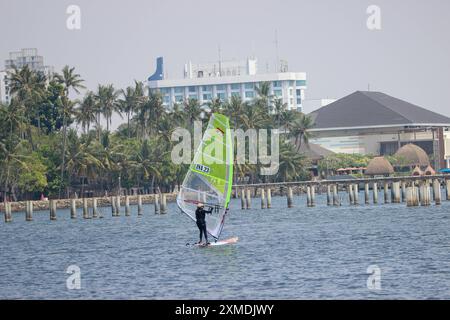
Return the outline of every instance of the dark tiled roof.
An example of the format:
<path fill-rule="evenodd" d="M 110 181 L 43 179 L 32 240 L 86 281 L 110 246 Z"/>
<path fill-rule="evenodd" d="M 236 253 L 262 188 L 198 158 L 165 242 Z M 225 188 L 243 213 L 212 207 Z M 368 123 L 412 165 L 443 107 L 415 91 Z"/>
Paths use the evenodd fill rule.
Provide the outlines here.
<path fill-rule="evenodd" d="M 441 124 L 450 125 L 450 118 L 428 110 L 407 102 L 390 96 L 380 92 L 368 92 L 358 91 L 334 102 L 315 111 L 310 114 L 315 123 L 315 129 L 340 128 L 379 126 L 406 125 L 411 124 Z"/>

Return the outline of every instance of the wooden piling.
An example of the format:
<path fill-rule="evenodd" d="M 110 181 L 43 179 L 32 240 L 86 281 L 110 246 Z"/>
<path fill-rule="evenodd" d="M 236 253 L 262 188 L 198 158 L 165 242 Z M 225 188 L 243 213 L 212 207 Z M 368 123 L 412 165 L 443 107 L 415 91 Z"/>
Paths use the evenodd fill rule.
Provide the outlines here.
<path fill-rule="evenodd" d="M 88 209 L 88 205 L 87 198 L 83 198 L 83 219 L 88 219 L 90 218 Z"/>
<path fill-rule="evenodd" d="M 311 192 L 311 187 L 309 186 L 307 186 L 307 207 L 312 207 Z"/>
<path fill-rule="evenodd" d="M 160 206 L 161 214 L 166 214 L 167 212 L 167 203 L 166 194 L 162 194 L 161 197 L 161 202 Z"/>
<path fill-rule="evenodd" d="M 13 222 L 12 221 L 12 216 L 11 203 L 9 202 L 5 202 L 4 205 L 4 215 L 5 223 Z"/>
<path fill-rule="evenodd" d="M 431 203 L 431 196 L 430 192 L 429 183 L 424 181 L 420 185 L 420 189 L 419 191 L 421 195 L 420 198 L 421 206 L 429 206 Z"/>
<path fill-rule="evenodd" d="M 142 216 L 143 212 L 142 197 L 142 195 L 138 195 L 138 216 Z"/>
<path fill-rule="evenodd" d="M 370 192 L 369 183 L 365 183 L 364 190 L 364 195 L 365 203 L 366 205 L 370 204 Z"/>
<path fill-rule="evenodd" d="M 333 187 L 333 206 L 339 206 L 340 204 L 338 193 L 338 185 L 334 184 Z"/>
<path fill-rule="evenodd" d="M 156 194 L 154 196 L 154 212 L 155 214 L 159 214 L 160 213 L 160 209 L 159 196 L 160 195 Z"/>
<path fill-rule="evenodd" d="M 251 209 L 251 191 L 249 187 L 246 191 L 246 210 Z"/>
<path fill-rule="evenodd" d="M 244 210 L 245 210 L 246 205 L 245 194 L 245 190 L 243 189 L 241 189 L 241 209 Z"/>
<path fill-rule="evenodd" d="M 260 194 L 261 200 L 261 209 L 265 209 L 266 207 L 265 192 L 264 188 L 262 188 L 260 189 L 261 195 Z"/>
<path fill-rule="evenodd" d="M 446 179 L 445 181 L 446 189 L 446 198 L 449 202 L 450 198 L 450 179 Z"/>
<path fill-rule="evenodd" d="M 349 198 L 349 204 L 352 205 L 354 204 L 354 199 L 353 186 L 354 185 L 351 184 L 347 185 L 348 194 Z"/>
<path fill-rule="evenodd" d="M 392 202 L 395 203 L 400 203 L 401 201 L 401 195 L 400 182 L 395 182 L 392 184 L 393 196 Z"/>
<path fill-rule="evenodd" d="M 379 195 L 378 184 L 379 183 L 375 182 L 373 184 L 373 204 L 378 204 L 378 197 Z"/>
<path fill-rule="evenodd" d="M 110 196 L 111 208 L 112 216 L 114 217 L 116 213 L 116 201 L 114 196 L 112 196 L 111 198 Z"/>
<path fill-rule="evenodd" d="M 121 196 L 117 196 L 116 199 L 116 216 L 120 216 L 121 212 L 120 213 L 121 205 Z"/>
<path fill-rule="evenodd" d="M 354 205 L 358 205 L 359 203 L 359 188 L 358 184 L 354 184 L 353 189 L 354 195 L 353 200 Z"/>
<path fill-rule="evenodd" d="M 441 205 L 441 185 L 439 180 L 438 179 L 434 179 L 433 183 L 433 187 L 434 199 L 436 205 Z"/>
<path fill-rule="evenodd" d="M 386 182 L 384 184 L 384 202 L 385 204 L 389 203 L 389 184 L 390 183 Z"/>
<path fill-rule="evenodd" d="M 271 207 L 271 189 L 269 188 L 267 188 L 267 206 L 266 206 L 269 210 Z"/>
<path fill-rule="evenodd" d="M 405 202 L 406 200 L 406 183 L 407 182 L 403 181 L 401 183 L 401 202 Z"/>
<path fill-rule="evenodd" d="M 127 196 L 129 195 L 125 196 L 125 216 L 130 216 L 131 214 L 130 205 L 129 196 Z"/>
<path fill-rule="evenodd" d="M 406 201 L 407 207 L 411 207 L 414 206 L 413 195 L 413 187 L 407 187 L 406 192 Z"/>
<path fill-rule="evenodd" d="M 77 218 L 77 214 L 76 199 L 71 199 L 70 216 L 71 219 L 75 219 Z"/>
<path fill-rule="evenodd" d="M 288 208 L 292 208 L 293 206 L 293 192 L 291 187 L 288 187 L 287 194 L 287 204 Z"/>
<path fill-rule="evenodd" d="M 33 213 L 33 202 L 31 201 L 27 201 L 26 204 L 26 221 L 33 221 L 33 217 L 32 219 Z"/>
<path fill-rule="evenodd" d="M 92 217 L 94 218 L 98 218 L 98 213 L 97 202 L 97 198 L 93 198 L 92 201 Z"/>
<path fill-rule="evenodd" d="M 313 184 L 311 187 L 311 207 L 314 207 L 315 205 L 315 187 Z"/>
<path fill-rule="evenodd" d="M 50 220 L 53 221 L 57 220 L 56 215 L 57 206 L 56 205 L 56 200 L 50 200 L 49 202 L 50 216 Z"/>
<path fill-rule="evenodd" d="M 329 185 L 327 185 L 327 206 L 331 206 L 332 204 L 332 197 L 331 186 Z"/>

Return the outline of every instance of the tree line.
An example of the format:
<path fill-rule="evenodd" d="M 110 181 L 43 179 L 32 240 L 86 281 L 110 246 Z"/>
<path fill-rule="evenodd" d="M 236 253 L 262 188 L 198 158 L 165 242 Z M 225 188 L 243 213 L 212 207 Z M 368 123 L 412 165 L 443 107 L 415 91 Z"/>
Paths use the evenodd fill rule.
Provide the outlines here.
<path fill-rule="evenodd" d="M 197 99 L 187 99 L 169 109 L 164 106 L 162 96 L 159 92 L 147 92 L 143 83 L 136 81 L 125 89 L 117 89 L 111 84 L 101 84 L 93 91 L 86 91 L 82 77 L 73 68 L 66 66 L 58 73 L 48 76 L 40 72 L 36 72 L 26 66 L 8 72 L 8 83 L 11 99 L 9 103 L 0 105 L 0 189 L 2 196 L 14 200 L 38 198 L 43 195 L 53 198 L 61 198 L 73 196 L 75 192 L 80 196 L 88 194 L 102 195 L 109 192 L 116 192 L 121 188 L 137 188 L 152 192 L 158 189 L 168 191 L 181 183 L 188 169 L 188 165 L 173 165 L 170 156 L 173 145 L 171 134 L 177 127 L 192 128 L 194 121 L 202 121 L 206 128 L 210 113 L 217 112 L 227 115 L 230 119 L 231 127 L 235 129 L 284 129 L 280 141 L 280 166 L 277 174 L 273 176 L 261 176 L 259 164 L 235 164 L 235 183 L 252 183 L 300 180 L 309 179 L 308 159 L 299 152 L 301 145 L 308 142 L 310 138 L 309 130 L 313 125 L 312 119 L 302 113 L 288 109 L 281 99 L 270 95 L 270 83 L 262 82 L 255 89 L 255 98 L 247 102 L 237 95 L 226 101 L 215 99 L 202 106 Z M 111 130 L 113 115 L 121 116 L 125 121 L 115 131 Z M 72 99 L 73 95 L 81 96 L 83 90 L 82 99 Z"/>

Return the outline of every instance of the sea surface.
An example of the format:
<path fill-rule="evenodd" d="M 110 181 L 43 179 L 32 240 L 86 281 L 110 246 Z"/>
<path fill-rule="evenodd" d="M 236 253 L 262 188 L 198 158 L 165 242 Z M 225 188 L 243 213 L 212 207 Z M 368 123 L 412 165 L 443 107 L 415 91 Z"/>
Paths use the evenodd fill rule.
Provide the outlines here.
<path fill-rule="evenodd" d="M 233 200 L 222 237 L 239 236 L 239 242 L 235 245 L 205 248 L 187 247 L 185 243 L 198 241 L 198 230 L 194 223 L 179 211 L 173 203 L 169 204 L 169 214 L 155 216 L 152 205 L 144 206 L 144 215 L 138 218 L 135 206 L 130 217 L 112 217 L 110 208 L 99 208 L 104 219 L 83 220 L 79 210 L 77 220 L 70 220 L 68 210 L 57 211 L 57 221 L 50 221 L 48 211 L 34 212 L 34 222 L 25 222 L 25 213 L 13 213 L 13 222 L 9 224 L 0 221 L 0 299 L 450 299 L 450 201 L 438 206 L 408 208 L 403 204 L 387 204 L 350 206 L 346 202 L 340 207 L 327 207 L 324 195 L 318 195 L 316 208 L 307 208 L 305 196 L 295 198 L 295 208 L 287 209 L 285 197 L 273 197 L 272 209 L 260 210 L 260 199 L 253 199 L 253 209 L 242 211 L 239 200 Z M 77 266 L 80 272 L 73 275 L 67 273 L 69 266 Z M 80 289 L 73 289 L 74 285 L 73 276 L 80 280 Z"/>

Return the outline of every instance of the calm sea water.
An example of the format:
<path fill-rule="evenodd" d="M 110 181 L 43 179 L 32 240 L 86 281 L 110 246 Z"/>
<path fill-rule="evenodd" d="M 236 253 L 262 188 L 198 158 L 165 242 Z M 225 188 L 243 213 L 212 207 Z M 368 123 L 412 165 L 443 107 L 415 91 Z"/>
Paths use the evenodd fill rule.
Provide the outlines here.
<path fill-rule="evenodd" d="M 295 209 L 286 209 L 286 198 L 273 198 L 273 208 L 269 210 L 256 209 L 241 211 L 239 201 L 233 200 L 223 237 L 239 236 L 240 240 L 236 245 L 203 249 L 185 247 L 186 242 L 197 241 L 198 233 L 196 226 L 171 203 L 168 215 L 154 215 L 152 206 L 145 206 L 145 215 L 138 218 L 134 207 L 131 217 L 112 218 L 110 208 L 101 208 L 105 219 L 71 221 L 67 210 L 58 211 L 58 221 L 49 222 L 48 212 L 35 212 L 33 222 L 25 223 L 24 214 L 15 214 L 13 224 L 0 223 L 0 298 L 5 299 L 104 299 L 374 299 L 389 298 L 409 299 L 450 298 L 450 203 L 424 208 L 408 208 L 404 205 L 385 205 L 326 207 L 324 196 L 318 196 L 316 208 L 306 208 L 304 197 L 295 197 Z M 67 267 L 75 264 L 81 268 L 81 290 L 68 290 L 66 286 Z M 367 289 L 367 267 L 377 265 L 381 270 L 381 290 L 375 291 Z M 259 199 L 253 199 L 253 207 L 259 207 Z"/>

